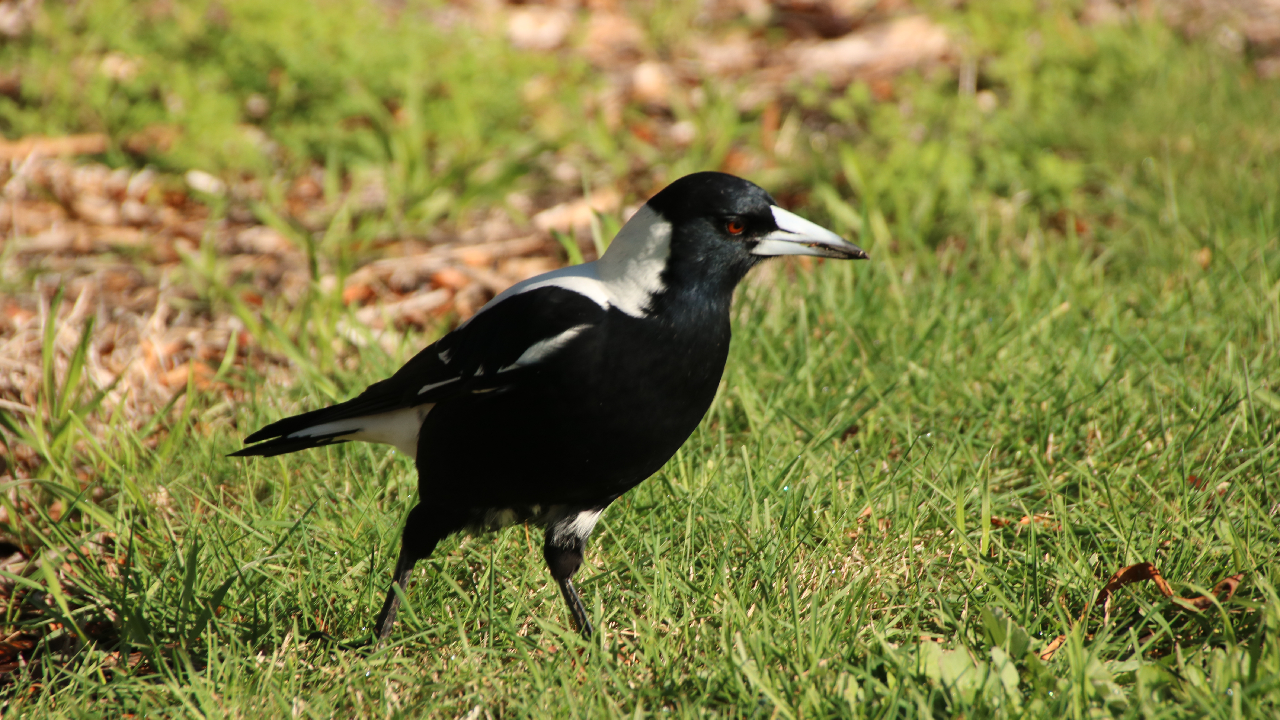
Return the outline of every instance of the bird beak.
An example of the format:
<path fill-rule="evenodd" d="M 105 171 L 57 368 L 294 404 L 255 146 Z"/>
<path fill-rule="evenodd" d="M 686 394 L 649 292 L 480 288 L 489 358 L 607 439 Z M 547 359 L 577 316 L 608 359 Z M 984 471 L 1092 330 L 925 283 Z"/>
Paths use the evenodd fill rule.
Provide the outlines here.
<path fill-rule="evenodd" d="M 865 251 L 826 229 L 777 206 L 770 206 L 778 229 L 761 239 L 751 251 L 756 256 L 804 255 L 843 259 L 865 259 L 869 257 Z"/>

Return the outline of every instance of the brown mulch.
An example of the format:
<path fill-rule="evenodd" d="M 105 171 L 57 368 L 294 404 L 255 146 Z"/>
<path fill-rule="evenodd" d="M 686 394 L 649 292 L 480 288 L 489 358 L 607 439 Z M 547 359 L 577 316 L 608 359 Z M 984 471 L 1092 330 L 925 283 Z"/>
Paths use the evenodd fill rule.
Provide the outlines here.
<path fill-rule="evenodd" d="M 109 390 L 91 424 L 113 414 L 139 426 L 189 386 L 236 395 L 224 376 L 249 368 L 269 378 L 289 379 L 289 361 L 260 349 L 242 321 L 196 271 L 214 255 L 222 283 L 249 309 L 297 302 L 316 280 L 322 290 L 336 289 L 337 271 L 319 256 L 314 279 L 303 236 L 322 231 L 341 205 L 372 213 L 385 209 L 385 193 L 377 179 L 348 178 L 340 198 L 326 198 L 320 170 L 295 178 L 270 224 L 253 209 L 265 196 L 258 179 L 226 180 L 195 169 L 178 178 L 147 169 L 113 168 L 76 158 L 103 152 L 110 140 L 101 134 L 0 140 L 0 281 L 19 291 L 0 298 L 0 410 L 21 424 L 42 410 L 42 345 L 47 324 L 54 323 L 54 374 L 63 377 L 86 323 L 95 321 L 84 369 L 88 387 Z M 671 119 L 672 104 L 697 101 L 703 83 L 741 81 L 738 102 L 744 109 L 761 108 L 771 153 L 786 150 L 777 107 L 789 82 L 822 71 L 837 86 L 862 78 L 886 78 L 905 69 L 946 62 L 951 56 L 948 33 L 903 2 L 793 0 L 772 6 L 726 0 L 708 3 L 688 44 L 660 60 L 642 22 L 617 5 L 511 5 L 497 18 L 450 6 L 462 21 L 503 31 L 512 45 L 535 51 L 578 55 L 592 63 L 607 81 L 593 108 L 621 132 L 624 105 L 639 105 L 649 119 L 628 131 L 687 144 L 694 129 Z M 613 186 L 542 208 L 521 198 L 528 224 L 500 210 L 475 215 L 455 229 L 441 227 L 426 237 L 389 238 L 375 244 L 341 287 L 342 300 L 356 311 L 339 329 L 355 345 L 381 340 L 391 348 L 397 331 L 428 326 L 445 317 L 465 318 L 508 285 L 556 267 L 565 257 L 551 232 L 574 233 L 590 259 L 593 212 L 621 212 L 623 197 L 647 194 L 652 188 Z M 39 461 L 29 447 L 0 444 L 0 480 L 29 477 Z M 741 152 L 731 154 L 727 170 L 746 174 L 773 161 Z M 763 31 L 770 25 L 786 27 L 790 40 L 770 45 Z M 746 15 L 758 29 L 749 32 L 729 21 Z M 211 204 L 224 203 L 227 211 L 213 218 Z M 568 186 L 581 185 L 564 162 Z M 64 301 L 55 308 L 50 304 L 60 287 Z"/>

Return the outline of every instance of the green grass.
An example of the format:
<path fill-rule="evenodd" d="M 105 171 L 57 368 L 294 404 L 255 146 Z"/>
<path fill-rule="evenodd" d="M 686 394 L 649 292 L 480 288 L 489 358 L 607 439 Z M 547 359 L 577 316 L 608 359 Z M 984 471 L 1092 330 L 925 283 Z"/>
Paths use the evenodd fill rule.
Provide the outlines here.
<path fill-rule="evenodd" d="M 1280 704 L 1280 526 L 1280 177 L 1274 172 L 1280 87 L 1253 79 L 1239 61 L 1150 24 L 1080 29 L 1066 15 L 1014 2 L 938 16 L 969 38 L 997 107 L 984 111 L 946 76 L 900 79 L 898 103 L 875 103 L 861 85 L 844 93 L 798 88 L 798 106 L 841 127 L 756 178 L 776 190 L 800 191 L 801 212 L 855 235 L 872 254 L 871 263 L 777 264 L 760 271 L 740 291 L 729 371 L 706 421 L 664 470 L 614 504 L 599 525 L 578 584 L 601 631 L 590 644 L 579 640 L 540 559 L 538 534 L 523 528 L 444 542 L 418 573 L 390 647 L 348 652 L 308 634 L 364 639 L 380 603 L 417 478 L 409 462 L 378 446 L 342 446 L 249 463 L 224 457 L 248 430 L 302 407 L 346 396 L 389 371 L 428 338 L 408 338 L 396 358 L 365 349 L 354 371 L 331 349 L 341 305 L 318 287 L 300 308 L 267 308 L 278 332 L 261 329 L 259 342 L 292 357 L 298 382 L 287 389 L 232 375 L 252 396 L 235 407 L 210 396 L 185 406 L 155 449 L 127 429 L 90 437 L 76 418 L 93 398 L 52 377 L 46 427 L 11 426 L 47 450 L 41 487 L 64 501 L 63 519 L 20 531 L 49 561 L 90 542 L 99 548 L 59 585 L 45 569 L 15 580 L 42 615 L 9 608 L 11 628 L 57 622 L 43 679 L 20 674 L 3 690 L 8 715 L 350 717 L 561 716 L 922 717 L 1274 717 Z M 1146 584 L 1130 585 L 1078 625 L 1077 619 L 1116 569 L 1152 561 L 1182 597 L 1203 594 L 1220 578 L 1245 573 L 1235 599 L 1190 614 Z M 727 146 L 758 147 L 752 117 L 734 115 L 719 126 Z M 70 643 L 66 636 L 104 620 L 118 630 L 119 642 Z M 597 147 L 603 164 L 640 156 L 625 138 Z M 105 498 L 91 503 L 75 472 L 92 466 Z M 665 166 L 671 175 L 717 159 L 710 149 Z M 134 669 L 108 666 L 116 650 L 142 654 Z M 1051 523 L 1003 526 L 995 520 L 1047 513 Z M 1060 633 L 1068 640 L 1049 662 L 1037 656 Z M 714 127 L 723 108 L 713 103 L 697 119 Z"/>

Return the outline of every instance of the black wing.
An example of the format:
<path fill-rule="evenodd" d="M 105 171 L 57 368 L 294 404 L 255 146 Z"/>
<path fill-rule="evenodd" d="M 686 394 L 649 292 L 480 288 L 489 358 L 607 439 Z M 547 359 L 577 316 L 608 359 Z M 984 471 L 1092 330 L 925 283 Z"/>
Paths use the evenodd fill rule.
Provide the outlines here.
<path fill-rule="evenodd" d="M 601 322 L 607 311 L 595 301 L 579 293 L 556 286 L 547 286 L 511 296 L 473 316 L 469 321 L 420 352 L 392 376 L 369 386 L 360 395 L 343 403 L 289 417 L 266 426 L 246 438 L 245 443 L 261 443 L 235 452 L 232 456 L 271 456 L 352 439 L 373 439 L 348 437 L 362 432 L 361 419 L 439 402 L 467 393 L 489 390 L 521 381 L 521 371 L 556 352 L 558 342 L 566 342 Z M 406 412 L 404 422 L 421 422 L 421 417 Z"/>

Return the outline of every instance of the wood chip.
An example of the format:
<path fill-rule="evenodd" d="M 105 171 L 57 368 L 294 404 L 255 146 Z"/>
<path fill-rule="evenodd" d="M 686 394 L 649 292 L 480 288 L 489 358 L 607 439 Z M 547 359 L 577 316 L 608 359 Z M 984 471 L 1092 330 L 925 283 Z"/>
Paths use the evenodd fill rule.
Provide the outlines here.
<path fill-rule="evenodd" d="M 13 141 L 0 139 L 0 160 L 7 161 L 21 160 L 33 155 L 49 157 L 96 154 L 105 153 L 109 146 L 109 140 L 107 135 L 99 133 L 56 137 L 30 136 Z"/>

